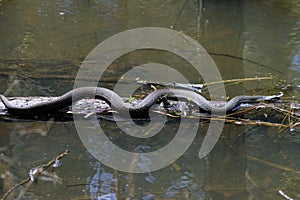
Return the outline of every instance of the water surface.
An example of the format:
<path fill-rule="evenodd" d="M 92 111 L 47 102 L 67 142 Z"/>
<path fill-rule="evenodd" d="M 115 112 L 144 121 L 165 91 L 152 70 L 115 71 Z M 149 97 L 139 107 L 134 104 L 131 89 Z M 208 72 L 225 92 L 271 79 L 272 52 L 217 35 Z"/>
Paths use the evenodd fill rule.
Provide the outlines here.
<path fill-rule="evenodd" d="M 122 31 L 139 27 L 158 27 L 169 28 L 180 31 L 199 42 L 212 56 L 218 67 L 224 80 L 229 79 L 273 76 L 272 80 L 253 81 L 236 84 L 226 84 L 227 96 L 231 97 L 240 94 L 277 94 L 280 90 L 288 97 L 299 99 L 300 55 L 300 5 L 298 1 L 244 1 L 238 0 L 221 2 L 216 0 L 182 1 L 145 1 L 93 0 L 89 1 L 59 0 L 49 1 L 27 0 L 25 1 L 2 1 L 0 5 L 0 92 L 8 96 L 52 96 L 59 95 L 71 89 L 77 72 L 83 60 L 94 47 L 106 39 Z M 45 163 L 66 149 L 72 152 L 63 159 L 62 166 L 54 170 L 62 180 L 55 179 L 39 180 L 28 187 L 22 187 L 10 195 L 11 199 L 177 199 L 284 199 L 277 191 L 281 190 L 294 199 L 300 198 L 299 182 L 300 158 L 298 153 L 300 140 L 298 132 L 291 132 L 288 128 L 284 128 L 250 125 L 226 124 L 220 139 L 209 156 L 203 159 L 198 158 L 198 153 L 209 123 L 200 121 L 200 127 L 192 145 L 180 158 L 165 168 L 151 173 L 135 174 L 118 171 L 102 164 L 91 155 L 83 145 L 72 122 L 13 122 L 3 119 L 0 123 L 1 131 L 0 147 L 3 147 L 0 168 L 1 177 L 0 188 L 1 195 L 11 187 L 27 177 L 29 169 Z M 197 83 L 202 81 L 201 77 L 191 71 L 189 64 L 176 56 L 164 52 L 141 50 L 122 56 L 108 70 L 103 81 L 99 85 L 112 88 L 120 77 L 135 66 L 152 62 L 168 65 L 184 73 L 190 82 Z M 125 149 L 136 151 L 158 149 L 167 144 L 174 136 L 178 122 L 169 119 L 159 136 L 151 140 L 130 140 L 113 122 L 101 121 L 101 126 L 113 142 Z M 176 77 L 170 76 L 171 72 L 163 70 L 160 74 L 161 80 L 178 81 Z"/>

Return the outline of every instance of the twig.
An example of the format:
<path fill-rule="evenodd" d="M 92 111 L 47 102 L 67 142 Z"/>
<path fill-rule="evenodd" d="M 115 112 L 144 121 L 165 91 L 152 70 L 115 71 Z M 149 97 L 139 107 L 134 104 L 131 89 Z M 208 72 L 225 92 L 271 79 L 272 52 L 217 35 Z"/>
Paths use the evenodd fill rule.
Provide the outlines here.
<path fill-rule="evenodd" d="M 185 7 L 189 1 L 190 0 L 186 0 L 182 6 L 179 11 L 179 14 L 177 16 L 173 25 L 174 30 L 175 29 L 178 21 L 181 16 L 183 11 Z"/>
<path fill-rule="evenodd" d="M 90 184 L 84 183 L 75 183 L 77 184 L 72 184 L 68 185 L 61 191 L 58 193 L 62 194 L 67 190 L 70 188 L 74 187 L 83 186 L 87 186 Z"/>
<path fill-rule="evenodd" d="M 278 68 L 268 66 L 264 64 L 258 62 L 245 58 L 241 57 L 228 54 L 219 53 L 209 52 L 207 53 L 210 55 L 219 56 L 232 58 L 235 59 L 245 61 L 252 64 L 259 66 L 257 67 L 262 67 L 276 72 L 280 74 L 282 74 L 284 73 L 278 70 L 276 69 Z"/>
<path fill-rule="evenodd" d="M 56 157 L 51 160 L 47 163 L 41 166 L 43 169 L 43 171 L 47 169 L 48 168 L 58 160 L 59 160 L 71 152 L 69 150 L 65 150 L 65 151 Z"/>
<path fill-rule="evenodd" d="M 288 120 L 290 128 L 290 131 L 293 132 L 295 130 L 293 126 L 294 122 L 293 124 L 293 119 L 291 115 L 291 113 L 294 113 L 294 109 L 292 105 L 293 103 L 292 101 L 290 104 L 290 109 L 288 113 Z"/>
<path fill-rule="evenodd" d="M 271 167 L 284 171 L 290 172 L 295 174 L 300 175 L 300 171 L 299 171 L 286 167 L 273 163 L 263 160 L 259 158 L 248 155 L 247 158 L 253 161 L 255 161 Z"/>
<path fill-rule="evenodd" d="M 259 78 L 254 77 L 253 78 L 249 78 L 237 79 L 224 80 L 212 82 L 205 83 L 204 85 L 210 85 L 222 83 L 227 83 L 238 82 L 253 81 L 266 80 L 270 80 L 274 78 L 272 77 L 257 77 Z"/>
<path fill-rule="evenodd" d="M 36 176 L 47 169 L 56 162 L 62 158 L 70 152 L 69 150 L 65 150 L 65 151 L 51 160 L 47 163 L 41 166 L 35 168 L 37 168 L 40 169 L 36 171 L 38 171 L 38 174 Z M 29 177 L 25 179 L 10 189 L 5 193 L 1 199 L 1 200 L 5 200 L 11 192 L 12 192 L 17 188 L 27 183 L 31 180 L 32 180 L 31 177 Z"/>
<path fill-rule="evenodd" d="M 255 188 L 258 188 L 258 185 L 250 175 L 248 169 L 247 169 L 245 173 L 245 176 Z"/>

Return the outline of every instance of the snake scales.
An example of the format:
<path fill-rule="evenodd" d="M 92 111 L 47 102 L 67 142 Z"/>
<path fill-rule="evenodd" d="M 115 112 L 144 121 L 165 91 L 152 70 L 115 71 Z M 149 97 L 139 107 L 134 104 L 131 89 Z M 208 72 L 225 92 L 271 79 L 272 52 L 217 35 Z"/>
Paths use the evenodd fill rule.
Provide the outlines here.
<path fill-rule="evenodd" d="M 111 108 L 119 113 L 127 113 L 129 112 L 132 117 L 149 117 L 149 109 L 155 104 L 161 103 L 165 100 L 185 100 L 193 103 L 199 106 L 199 109 L 204 112 L 211 113 L 223 113 L 223 114 L 231 112 L 241 104 L 244 103 L 251 103 L 259 101 L 268 101 L 278 99 L 280 96 L 237 96 L 233 98 L 225 104 L 221 106 L 216 106 L 216 104 L 206 99 L 201 95 L 192 91 L 179 89 L 174 89 L 170 90 L 166 89 L 155 90 L 147 96 L 135 106 L 125 103 L 121 97 L 113 91 L 102 87 L 80 87 L 72 90 L 62 95 L 49 101 L 26 106 L 17 106 L 12 104 L 5 96 L 0 94 L 0 98 L 9 113 L 19 115 L 30 115 L 50 113 L 63 109 L 82 99 L 93 98 L 102 100 L 108 103 L 111 107 Z"/>

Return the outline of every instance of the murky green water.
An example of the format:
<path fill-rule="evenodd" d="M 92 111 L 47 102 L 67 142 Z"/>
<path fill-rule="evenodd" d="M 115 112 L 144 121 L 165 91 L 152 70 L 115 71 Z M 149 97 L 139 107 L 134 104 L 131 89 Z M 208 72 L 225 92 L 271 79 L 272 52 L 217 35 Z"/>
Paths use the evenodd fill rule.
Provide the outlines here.
<path fill-rule="evenodd" d="M 56 1 L 39 1 L 35 0 L 17 1 L 0 1 L 0 93 L 10 96 L 52 96 L 59 95 L 71 89 L 77 72 L 83 60 L 94 47 L 106 39 L 120 32 L 137 27 L 164 27 L 180 31 L 198 41 L 212 56 L 220 71 L 223 79 L 230 79 L 273 76 L 273 80 L 250 81 L 237 84 L 226 84 L 227 95 L 231 97 L 240 94 L 275 94 L 282 90 L 287 98 L 293 96 L 299 100 L 300 54 L 300 4 L 297 0 L 281 1 L 266 0 L 262 1 L 208 1 L 204 0 L 174 1 L 114 1 L 104 0 L 76 1 L 72 0 Z M 207 129 L 208 123 L 202 122 L 193 143 L 181 157 L 168 166 L 155 172 L 140 174 L 133 174 L 115 170 L 100 163 L 87 151 L 80 139 L 72 122 L 8 122 L 4 119 L 0 123 L 1 176 L 0 187 L 1 196 L 10 188 L 28 176 L 29 169 L 45 163 L 68 148 L 72 152 L 62 159 L 63 164 L 54 171 L 62 180 L 48 178 L 20 188 L 10 195 L 10 199 L 187 199 L 285 199 L 277 192 L 281 190 L 293 199 L 300 199 L 300 159 L 299 155 L 300 145 L 299 132 L 291 132 L 286 128 L 251 125 L 226 124 L 220 139 L 208 157 L 200 160 L 198 153 Z M 119 59 L 108 69 L 104 81 L 100 85 L 111 88 L 121 76 L 134 66 L 152 62 L 168 65 L 185 74 L 189 81 L 194 83 L 202 81 L 198 75 L 190 71 L 186 62 L 179 58 L 164 52 L 143 50 L 134 52 Z M 156 138 L 132 140 L 119 130 L 115 123 L 104 121 L 100 122 L 102 128 L 115 144 L 132 151 L 140 151 L 158 149 L 167 144 L 176 134 L 178 122 L 171 120 L 166 122 L 165 127 Z M 166 71 L 162 71 L 160 79 L 170 81 L 179 81 Z M 228 55 L 248 59 L 254 62 L 238 59 L 223 55 Z"/>

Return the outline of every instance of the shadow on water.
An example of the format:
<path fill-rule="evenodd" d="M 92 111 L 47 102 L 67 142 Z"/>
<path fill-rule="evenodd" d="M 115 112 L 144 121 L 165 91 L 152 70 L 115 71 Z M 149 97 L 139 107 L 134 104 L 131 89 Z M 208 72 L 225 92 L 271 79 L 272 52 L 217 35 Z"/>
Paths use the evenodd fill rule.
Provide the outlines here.
<path fill-rule="evenodd" d="M 299 98 L 300 48 L 300 5 L 298 1 L 248 1 L 238 0 L 221 2 L 216 0 L 178 1 L 134 1 L 104 0 L 76 1 L 70 0 L 58 1 L 0 1 L 0 92 L 8 96 L 54 96 L 62 94 L 71 89 L 78 70 L 85 57 L 96 45 L 113 35 L 132 28 L 152 26 L 168 28 L 180 31 L 198 41 L 209 52 L 228 56 L 212 55 L 224 79 L 273 76 L 273 80 L 246 82 L 235 84 L 226 84 L 226 92 L 229 97 L 241 94 L 272 94 L 283 91 L 287 97 Z M 282 192 L 294 199 L 300 198 L 299 183 L 300 160 L 299 153 L 300 133 L 274 127 L 251 125 L 226 124 L 219 140 L 210 154 L 202 160 L 197 156 L 209 123 L 201 122 L 197 135 L 192 144 L 180 158 L 165 168 L 152 172 L 140 174 L 133 174 L 119 171 L 102 164 L 87 151 L 80 139 L 72 122 L 10 122 L 0 121 L 0 159 L 0 195 L 27 177 L 30 169 L 45 163 L 68 148 L 71 153 L 62 159 L 62 164 L 59 168 L 51 169 L 28 187 L 24 185 L 9 195 L 10 199 L 207 199 L 283 199 Z M 99 85 L 112 88 L 121 76 L 129 70 L 150 62 L 160 63 L 170 66 L 184 74 L 191 83 L 198 83 L 203 80 L 189 68 L 189 64 L 177 56 L 157 51 L 143 51 L 126 54 L 115 61 L 104 75 L 104 81 Z M 131 139 L 124 134 L 114 122 L 100 121 L 101 126 L 114 143 L 127 150 L 145 152 L 160 148 L 173 139 L 178 123 L 169 119 L 162 131 L 153 139 Z M 160 80 L 177 81 L 167 70 L 160 73 Z M 237 57 L 253 60 L 261 65 L 232 58 Z"/>

